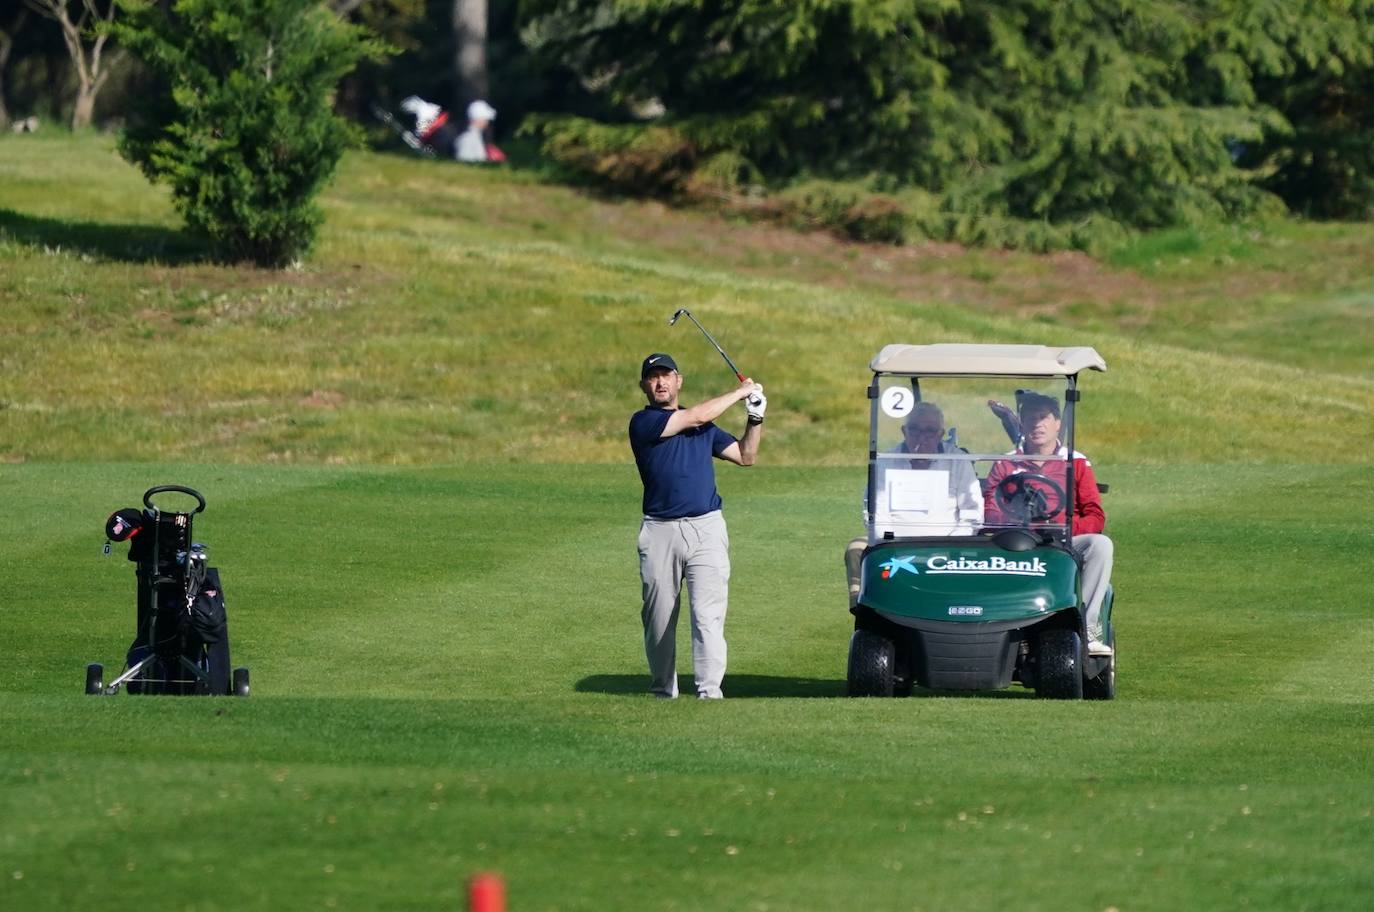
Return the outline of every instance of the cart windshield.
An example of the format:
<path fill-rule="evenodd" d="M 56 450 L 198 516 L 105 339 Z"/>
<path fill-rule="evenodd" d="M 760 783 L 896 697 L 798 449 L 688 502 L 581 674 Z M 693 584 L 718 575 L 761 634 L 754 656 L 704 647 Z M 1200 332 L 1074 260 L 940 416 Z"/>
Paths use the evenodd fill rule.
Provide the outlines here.
<path fill-rule="evenodd" d="M 869 485 L 865 515 L 870 539 L 971 535 L 1003 528 L 1026 528 L 1066 535 L 1074 479 L 1068 458 L 1073 418 L 1067 378 L 918 377 L 878 374 L 876 398 L 872 400 Z"/>

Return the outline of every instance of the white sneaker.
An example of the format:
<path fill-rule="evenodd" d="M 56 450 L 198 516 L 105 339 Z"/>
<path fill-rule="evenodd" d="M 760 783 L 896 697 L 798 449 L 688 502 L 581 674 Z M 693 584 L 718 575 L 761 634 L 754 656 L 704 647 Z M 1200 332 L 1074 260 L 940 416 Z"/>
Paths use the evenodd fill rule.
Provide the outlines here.
<path fill-rule="evenodd" d="M 1114 651 L 1111 646 L 1103 642 L 1096 640 L 1091 640 L 1088 646 L 1088 655 L 1096 657 L 1109 657 L 1114 655 Z"/>

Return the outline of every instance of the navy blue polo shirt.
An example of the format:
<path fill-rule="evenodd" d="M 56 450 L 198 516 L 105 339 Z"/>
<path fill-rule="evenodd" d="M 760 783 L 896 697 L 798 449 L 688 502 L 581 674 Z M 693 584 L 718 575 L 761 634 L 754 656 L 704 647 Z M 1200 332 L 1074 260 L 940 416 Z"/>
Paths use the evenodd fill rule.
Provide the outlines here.
<path fill-rule="evenodd" d="M 666 519 L 699 516 L 721 508 L 721 500 L 716 489 L 712 459 L 736 442 L 736 438 L 709 422 L 668 437 L 661 436 L 673 410 L 648 406 L 631 416 L 629 424 L 629 439 L 644 489 L 643 513 L 653 518 Z"/>

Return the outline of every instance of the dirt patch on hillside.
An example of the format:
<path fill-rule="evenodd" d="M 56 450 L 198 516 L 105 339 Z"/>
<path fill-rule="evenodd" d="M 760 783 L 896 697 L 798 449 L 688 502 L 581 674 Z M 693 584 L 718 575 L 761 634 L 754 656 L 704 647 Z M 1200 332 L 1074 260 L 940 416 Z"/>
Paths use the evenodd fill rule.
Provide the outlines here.
<path fill-rule="evenodd" d="M 299 400 L 300 405 L 311 408 L 334 410 L 344 404 L 346 397 L 340 392 L 333 390 L 315 389 L 308 395 Z"/>
<path fill-rule="evenodd" d="M 708 213 L 674 210 L 660 203 L 608 204 L 596 205 L 596 218 L 615 235 L 655 246 L 689 262 L 759 276 L 854 289 L 910 300 L 971 304 L 988 310 L 1029 315 L 1054 315 L 1068 307 L 1086 302 L 1128 304 L 1133 311 L 1150 311 L 1161 295 L 1155 284 L 1133 272 L 1113 269 L 1078 251 L 1038 255 L 1012 251 L 972 250 L 956 244 L 927 241 L 901 246 L 855 243 L 821 231 L 790 231 L 771 224 L 731 220 Z"/>

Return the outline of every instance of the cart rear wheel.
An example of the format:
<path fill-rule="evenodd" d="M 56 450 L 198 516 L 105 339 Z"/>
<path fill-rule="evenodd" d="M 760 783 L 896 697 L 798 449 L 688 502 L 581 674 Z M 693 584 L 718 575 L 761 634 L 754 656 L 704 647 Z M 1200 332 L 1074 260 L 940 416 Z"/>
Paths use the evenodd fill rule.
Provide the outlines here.
<path fill-rule="evenodd" d="M 1056 629 L 1043 632 L 1039 637 L 1037 647 L 1036 692 L 1039 697 L 1053 699 L 1082 699 L 1084 692 L 1084 683 L 1081 671 L 1081 655 L 1082 643 L 1077 631 L 1066 629 Z"/>
<path fill-rule="evenodd" d="M 915 682 L 911 669 L 910 657 L 903 654 L 901 649 L 896 650 L 893 683 L 893 695 L 899 697 L 908 697 L 912 694 Z"/>
<path fill-rule="evenodd" d="M 85 694 L 90 695 L 98 695 L 102 693 L 103 689 L 103 666 L 98 663 L 91 663 L 86 666 L 86 671 Z"/>
<path fill-rule="evenodd" d="M 889 697 L 894 695 L 895 646 L 889 639 L 877 633 L 863 629 L 856 629 L 851 639 L 848 663 L 848 692 L 850 696 L 866 696 Z"/>
<path fill-rule="evenodd" d="M 249 668 L 240 666 L 233 669 L 232 676 L 232 695 L 242 697 L 248 697 L 250 692 L 249 675 Z"/>
<path fill-rule="evenodd" d="M 1084 686 L 1084 698 L 1095 700 L 1112 700 L 1115 696 L 1115 641 L 1114 634 L 1107 644 L 1113 648 L 1113 653 L 1108 660 L 1107 667 L 1095 677 L 1086 679 Z"/>

